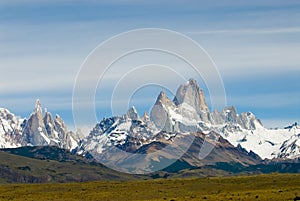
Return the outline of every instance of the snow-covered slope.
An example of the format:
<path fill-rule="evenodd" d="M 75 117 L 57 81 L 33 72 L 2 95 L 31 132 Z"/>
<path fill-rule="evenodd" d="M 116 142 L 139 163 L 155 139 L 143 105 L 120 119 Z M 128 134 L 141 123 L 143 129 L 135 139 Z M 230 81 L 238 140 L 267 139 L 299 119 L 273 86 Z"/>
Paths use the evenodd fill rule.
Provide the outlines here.
<path fill-rule="evenodd" d="M 286 131 L 293 134 L 289 139 L 284 141 L 280 148 L 278 155 L 279 158 L 286 158 L 293 159 L 300 158 L 300 128 L 297 123 L 294 123 L 294 124 L 290 126 L 285 128 Z"/>
<path fill-rule="evenodd" d="M 252 151 L 259 155 L 263 159 L 265 158 L 270 159 L 279 157 L 284 158 L 283 156 L 287 156 L 292 153 L 287 153 L 292 150 L 285 150 L 286 154 L 282 155 L 283 150 L 282 147 L 286 140 L 294 136 L 293 140 L 294 139 L 298 138 L 299 141 L 300 137 L 295 134 L 300 133 L 300 129 L 268 129 L 264 128 L 261 124 L 255 123 L 255 129 L 247 129 L 243 128 L 238 124 L 234 124 L 228 123 L 224 125 L 213 126 L 222 136 L 235 146 L 238 146 L 239 144 L 248 151 Z M 300 152 L 296 150 L 293 151 L 296 152 L 292 155 L 296 155 L 300 156 Z M 288 141 L 286 144 L 290 144 Z M 288 158 L 292 157 L 287 157 Z"/>
<path fill-rule="evenodd" d="M 149 142 L 154 133 L 158 132 L 156 128 L 149 118 L 146 112 L 142 118 L 141 118 L 134 107 L 131 107 L 126 114 L 121 117 L 117 117 L 105 118 L 99 123 L 93 129 L 90 133 L 90 135 L 81 141 L 77 150 L 79 154 L 95 150 L 100 154 L 101 154 L 104 149 L 107 149 L 112 146 L 116 146 L 120 147 L 125 146 L 129 147 L 130 144 L 131 149 L 140 147 L 144 144 Z M 125 149 L 127 147 L 122 147 Z"/>
<path fill-rule="evenodd" d="M 0 108 L 0 148 L 13 148 L 21 146 L 20 141 L 20 140 L 22 136 L 22 124 L 24 120 L 18 117 L 17 117 L 6 109 L 2 108 Z"/>
<path fill-rule="evenodd" d="M 130 173 L 145 173 L 160 170 L 160 167 L 169 164 L 170 165 L 179 158 L 192 166 L 200 166 L 214 164 L 217 162 L 238 162 L 242 164 L 257 164 L 261 159 L 256 156 L 232 145 L 218 134 L 214 132 L 208 132 L 204 134 L 200 132 L 173 132 L 157 129 L 153 122 L 151 122 L 147 114 L 140 118 L 135 108 L 130 108 L 126 114 L 120 117 L 105 118 L 99 123 L 95 127 L 86 138 L 80 141 L 79 145 L 75 151 L 79 154 L 89 156 L 90 154 L 97 160 L 107 166 L 114 169 Z M 204 141 L 209 144 L 215 147 L 208 158 L 200 157 L 200 151 Z"/>

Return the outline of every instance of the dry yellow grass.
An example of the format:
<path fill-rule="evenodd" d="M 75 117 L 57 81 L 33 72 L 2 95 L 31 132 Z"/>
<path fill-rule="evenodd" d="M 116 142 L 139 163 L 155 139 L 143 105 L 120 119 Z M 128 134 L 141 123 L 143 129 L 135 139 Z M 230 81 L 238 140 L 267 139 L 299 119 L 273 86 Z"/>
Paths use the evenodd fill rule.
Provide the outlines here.
<path fill-rule="evenodd" d="M 10 184 L 0 185 L 0 200 L 91 200 L 118 200 L 122 201 L 135 200 L 151 200 L 155 201 L 172 200 L 180 201 L 185 200 L 293 200 L 297 195 L 300 196 L 300 174 L 270 174 L 266 175 L 246 176 L 214 178 L 173 179 L 166 179 L 120 182 L 105 181 L 81 183 L 49 184 Z"/>

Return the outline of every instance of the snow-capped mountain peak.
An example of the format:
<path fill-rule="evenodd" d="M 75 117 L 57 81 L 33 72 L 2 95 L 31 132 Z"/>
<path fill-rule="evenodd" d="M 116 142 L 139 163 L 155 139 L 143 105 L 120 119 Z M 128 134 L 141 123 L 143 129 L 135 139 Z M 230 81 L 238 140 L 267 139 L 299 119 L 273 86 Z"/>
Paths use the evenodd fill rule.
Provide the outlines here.
<path fill-rule="evenodd" d="M 117 117 L 111 118 L 112 123 L 103 127 L 109 128 L 105 132 L 102 130 L 100 135 L 108 135 L 110 140 L 114 145 L 117 141 L 112 136 L 123 139 L 122 146 L 128 143 L 128 139 L 134 136 L 144 140 L 139 142 L 135 141 L 138 144 L 146 144 L 156 140 L 150 138 L 156 136 L 158 132 L 163 132 L 166 140 L 178 133 L 189 133 L 198 132 L 207 133 L 214 132 L 218 133 L 236 147 L 240 146 L 249 152 L 253 152 L 257 154 L 262 158 L 275 158 L 288 155 L 281 155 L 286 150 L 289 152 L 292 149 L 285 149 L 282 147 L 293 146 L 299 142 L 295 142 L 294 138 L 298 139 L 298 129 L 297 124 L 286 129 L 280 129 L 274 130 L 265 128 L 252 112 L 244 112 L 239 114 L 234 106 L 225 107 L 222 111 L 209 111 L 203 92 L 194 79 L 190 79 L 184 84 L 179 87 L 173 101 L 168 97 L 164 91 L 160 92 L 150 113 L 150 119 L 145 115 L 141 119 L 134 107 L 129 109 L 126 116 L 129 118 Z M 299 157 L 299 151 L 293 147 L 293 156 Z M 101 124 L 105 124 L 106 121 L 102 121 Z"/>
<path fill-rule="evenodd" d="M 60 147 L 60 148 L 73 149 L 77 147 L 79 139 L 74 133 L 68 130 L 63 120 L 57 115 L 56 115 L 54 119 L 49 111 L 45 110 L 44 115 L 42 107 L 39 98 L 36 102 L 35 107 L 28 120 L 19 118 L 5 109 L 0 109 L 0 147 L 5 148 L 25 146 L 43 146 L 54 145 Z"/>

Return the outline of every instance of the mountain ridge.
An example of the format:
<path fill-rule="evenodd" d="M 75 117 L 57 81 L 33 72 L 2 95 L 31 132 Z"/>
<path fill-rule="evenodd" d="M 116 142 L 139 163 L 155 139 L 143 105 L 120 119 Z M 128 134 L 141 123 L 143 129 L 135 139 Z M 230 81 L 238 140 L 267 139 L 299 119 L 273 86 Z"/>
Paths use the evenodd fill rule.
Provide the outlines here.
<path fill-rule="evenodd" d="M 298 158 L 300 154 L 297 148 L 289 143 L 295 144 L 293 140 L 287 141 L 292 136 L 298 139 L 298 135 L 294 135 L 293 129 L 285 129 L 269 130 L 264 128 L 260 120 L 256 118 L 254 114 L 250 112 L 246 112 L 238 114 L 234 106 L 225 107 L 222 111 L 209 111 L 202 91 L 195 80 L 191 79 L 179 87 L 173 100 L 167 97 L 164 91 L 160 92 L 150 113 L 150 120 L 145 121 L 138 116 L 138 111 L 134 108 L 130 108 L 125 115 L 108 118 L 105 118 L 97 124 L 87 137 L 81 141 L 76 151 L 80 154 L 91 153 L 99 160 L 108 162 L 113 166 L 124 165 L 130 161 L 135 165 L 148 171 L 153 170 L 153 161 L 164 163 L 158 156 L 152 156 L 153 158 L 138 156 L 127 156 L 113 149 L 116 147 L 124 151 L 133 153 L 143 150 L 143 153 L 148 153 L 146 147 L 151 147 L 152 152 L 158 152 L 165 147 L 156 145 L 169 145 L 177 139 L 187 136 L 194 138 L 200 137 L 203 142 L 206 142 L 207 136 L 213 135 L 215 140 L 212 140 L 212 147 L 220 144 L 225 154 L 223 158 L 218 157 L 218 154 L 213 155 L 214 150 L 206 156 L 214 163 L 222 162 L 223 159 L 227 162 L 235 162 L 234 158 L 226 148 L 226 141 L 235 149 L 233 154 L 240 155 L 243 160 L 237 162 L 246 165 L 252 164 L 246 158 L 250 156 L 253 163 L 260 163 L 261 159 L 266 159 L 278 158 L 282 160 Z M 195 155 L 193 161 L 184 159 L 184 155 L 180 159 L 190 164 L 199 166 L 204 165 L 199 157 L 199 153 L 187 151 L 187 155 Z M 168 153 L 161 153 L 164 160 L 170 160 L 175 159 Z M 294 132 L 300 133 L 300 129 L 296 128 Z M 115 163 L 106 160 L 111 157 Z M 185 147 L 189 146 L 187 143 L 180 144 Z M 281 148 L 285 142 L 287 148 Z M 200 147 L 204 144 L 198 143 L 197 146 Z M 286 151 L 284 155 L 280 152 Z M 112 156 L 113 153 L 119 156 Z M 219 139 L 223 143 L 219 143 Z"/>
<path fill-rule="evenodd" d="M 245 112 L 239 114 L 234 106 L 229 106 L 220 111 L 209 111 L 203 92 L 198 85 L 196 80 L 190 79 L 178 88 L 176 95 L 173 99 L 168 98 L 165 92 L 160 92 L 152 109 L 149 116 L 146 112 L 141 118 L 135 107 L 130 108 L 125 115 L 113 117 L 106 117 L 92 128 L 88 136 L 80 139 L 74 132 L 68 130 L 62 118 L 58 115 L 53 116 L 48 110 L 43 111 L 40 101 L 37 99 L 36 106 L 28 120 L 17 117 L 6 109 L 0 107 L 0 148 L 11 148 L 25 146 L 55 146 L 73 151 L 80 155 L 92 153 L 109 157 L 103 153 L 112 149 L 113 147 L 133 153 L 150 145 L 151 149 L 155 152 L 156 148 L 151 147 L 153 143 L 171 144 L 174 140 L 187 136 L 194 138 L 200 138 L 205 143 L 207 135 L 215 136 L 215 140 L 212 144 L 218 144 L 220 139 L 223 143 L 222 145 L 227 154 L 231 151 L 225 149 L 227 143 L 231 144 L 238 156 L 241 152 L 246 159 L 250 155 L 257 164 L 261 159 L 276 159 L 281 160 L 292 159 L 296 159 L 300 157 L 300 128 L 297 124 L 281 129 L 266 129 L 253 113 L 249 112 Z M 190 165 L 194 163 L 200 165 L 201 161 L 192 157 L 197 161 L 189 161 Z M 226 162 L 234 162 L 233 158 L 227 157 Z M 143 164 L 144 168 L 152 162 L 148 161 L 149 164 Z M 123 159 L 119 157 L 119 164 Z M 213 160 L 215 163 L 223 161 Z M 182 146 L 189 146 L 183 143 Z M 215 155 L 215 159 L 219 158 Z M 198 144 L 199 147 L 203 145 Z"/>

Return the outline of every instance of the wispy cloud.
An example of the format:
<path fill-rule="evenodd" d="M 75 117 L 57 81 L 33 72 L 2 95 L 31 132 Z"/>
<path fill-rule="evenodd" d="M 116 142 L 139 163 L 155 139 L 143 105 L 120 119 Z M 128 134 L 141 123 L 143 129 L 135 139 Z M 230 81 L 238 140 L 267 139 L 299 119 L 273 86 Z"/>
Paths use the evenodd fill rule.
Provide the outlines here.
<path fill-rule="evenodd" d="M 230 29 L 212 30 L 204 30 L 192 31 L 188 31 L 185 33 L 190 34 L 280 34 L 299 33 L 300 31 L 300 27 L 288 27 L 284 28 L 270 28 L 252 29 Z"/>
<path fill-rule="evenodd" d="M 264 75 L 266 79 L 271 78 L 279 74 L 299 74 L 300 30 L 300 2 L 296 0 L 283 1 L 279 0 L 262 0 L 243 1 L 237 0 L 221 1 L 217 0 L 207 1 L 191 0 L 185 1 L 177 0 L 172 2 L 165 0 L 144 1 L 134 0 L 106 0 L 102 1 L 90 0 L 86 1 L 74 0 L 30 0 L 26 1 L 18 0 L 2 0 L 0 4 L 0 76 L 1 106 L 14 108 L 18 111 L 24 111 L 24 105 L 32 105 L 37 97 L 44 98 L 43 102 L 45 106 L 50 107 L 63 111 L 63 107 L 70 108 L 72 88 L 77 71 L 89 52 L 106 39 L 121 32 L 136 28 L 153 27 L 169 28 L 187 34 L 205 48 L 218 66 L 229 91 L 229 101 L 244 109 L 249 106 L 258 113 L 269 113 L 275 117 L 280 117 L 288 119 L 288 115 L 270 111 L 276 108 L 286 108 L 294 113 L 289 116 L 294 117 L 299 108 L 299 93 L 295 92 L 297 85 L 292 83 L 296 79 L 282 79 L 278 77 L 262 82 L 251 91 L 247 88 L 236 90 L 236 86 L 241 86 L 244 80 L 249 80 L 248 87 L 257 81 L 257 76 Z M 173 82 L 176 89 L 178 81 L 165 75 L 150 75 Z M 265 88 L 265 94 L 258 94 L 260 88 Z M 112 74 L 112 80 L 119 74 Z M 235 80 L 235 84 L 230 84 L 230 80 Z M 176 64 L 168 63 L 173 68 Z M 176 65 L 182 67 L 181 62 Z M 244 91 L 249 94 L 247 97 Z M 285 86 L 276 90 L 280 86 Z"/>
<path fill-rule="evenodd" d="M 277 93 L 253 94 L 233 96 L 230 96 L 228 99 L 229 102 L 235 105 L 239 105 L 245 108 L 245 107 L 249 107 L 249 108 L 254 106 L 257 108 L 283 108 L 291 106 L 296 106 L 295 110 L 298 110 L 300 113 L 300 108 L 297 109 L 298 103 L 299 105 L 299 100 L 298 100 L 292 97 L 298 97 L 300 96 L 300 92 L 275 92 Z"/>

